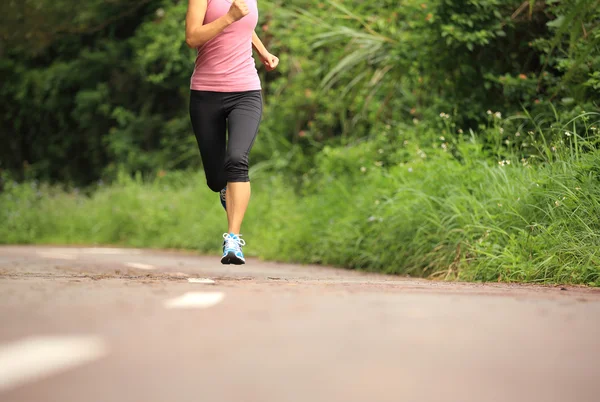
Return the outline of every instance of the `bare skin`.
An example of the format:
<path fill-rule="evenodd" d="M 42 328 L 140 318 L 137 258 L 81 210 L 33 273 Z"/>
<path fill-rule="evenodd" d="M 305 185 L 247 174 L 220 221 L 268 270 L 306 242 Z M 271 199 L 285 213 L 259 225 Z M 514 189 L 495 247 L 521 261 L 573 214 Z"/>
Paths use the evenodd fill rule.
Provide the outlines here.
<path fill-rule="evenodd" d="M 186 43 L 191 48 L 199 48 L 215 37 L 230 25 L 248 15 L 249 11 L 248 7 L 244 0 L 233 0 L 229 12 L 211 23 L 204 25 L 203 23 L 207 7 L 207 0 L 189 0 L 186 18 Z M 279 59 L 268 51 L 256 33 L 253 33 L 252 40 L 252 44 L 254 49 L 258 54 L 267 71 L 271 71 L 275 69 L 279 63 Z"/>
<path fill-rule="evenodd" d="M 208 0 L 189 0 L 186 18 L 186 43 L 191 48 L 197 48 L 201 47 L 206 43 L 215 37 L 230 25 L 247 15 L 249 12 L 248 8 L 243 0 L 234 0 L 230 8 L 229 12 L 216 20 L 208 24 L 203 24 L 208 4 Z"/>
<path fill-rule="evenodd" d="M 240 234 L 243 219 L 248 206 L 251 194 L 251 187 L 250 182 L 231 182 L 227 184 L 226 198 L 228 225 L 228 233 Z"/>
<path fill-rule="evenodd" d="M 249 14 L 249 8 L 244 0 L 233 0 L 228 13 L 211 23 L 204 25 L 203 23 L 207 7 L 207 0 L 189 0 L 186 18 L 186 44 L 192 48 L 198 48 L 210 41 L 230 25 Z M 244 216 L 249 203 L 251 192 L 250 182 L 227 182 L 226 198 L 228 225 L 228 233 L 239 234 Z M 279 59 L 268 51 L 256 33 L 252 34 L 252 46 L 259 56 L 267 71 L 272 71 L 279 65 Z"/>

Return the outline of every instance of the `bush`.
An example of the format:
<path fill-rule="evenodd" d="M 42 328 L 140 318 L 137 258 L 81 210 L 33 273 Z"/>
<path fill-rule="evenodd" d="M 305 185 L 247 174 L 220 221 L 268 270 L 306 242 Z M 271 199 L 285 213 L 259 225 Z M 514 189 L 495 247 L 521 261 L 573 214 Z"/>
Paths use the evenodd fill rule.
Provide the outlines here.
<path fill-rule="evenodd" d="M 265 116 L 252 160 L 285 168 L 295 177 L 304 174 L 313 164 L 313 158 L 325 146 L 345 145 L 383 132 L 386 126 L 411 125 L 414 119 L 432 127 L 440 112 L 450 114 L 460 129 L 476 129 L 485 121 L 488 108 L 508 116 L 527 110 L 537 116 L 554 108 L 559 116 L 598 111 L 600 56 L 597 50 L 600 43 L 599 10 L 591 0 L 549 1 L 450 0 L 406 1 L 399 8 L 396 1 L 366 2 L 362 1 L 300 0 L 292 3 L 273 0 L 261 4 L 261 18 L 258 31 L 268 48 L 282 58 L 278 71 L 268 74 L 259 67 L 265 94 Z M 193 67 L 194 52 L 185 46 L 183 35 L 186 2 L 177 0 L 111 1 L 109 5 L 97 0 L 76 4 L 71 0 L 26 0 L 18 8 L 15 2 L 2 3 L 0 31 L 0 71 L 5 78 L 0 91 L 0 169 L 9 171 L 20 180 L 28 178 L 87 185 L 100 179 L 113 180 L 120 169 L 152 176 L 159 170 L 196 169 L 200 162 L 187 114 L 189 77 Z M 72 16 L 73 26 L 64 26 L 65 15 Z"/>
<path fill-rule="evenodd" d="M 598 135 L 585 139 L 577 132 L 565 137 L 578 140 L 558 142 L 550 160 L 541 163 L 538 158 L 520 159 L 516 153 L 496 162 L 485 156 L 483 142 L 478 135 L 451 143 L 440 138 L 435 146 L 423 147 L 414 136 L 395 149 L 379 147 L 393 135 L 408 135 L 389 132 L 386 140 L 375 139 L 342 148 L 329 148 L 320 154 L 313 171 L 303 177 L 298 190 L 291 186 L 286 176 L 260 170 L 253 172 L 254 194 L 243 228 L 248 245 L 247 254 L 269 259 L 306 263 L 330 264 L 349 268 L 405 275 L 477 281 L 503 281 L 600 284 L 599 248 L 600 238 L 600 152 Z M 205 187 L 203 174 L 163 172 L 149 182 L 123 174 L 113 186 L 98 189 L 90 196 L 27 184 L 8 183 L 0 200 L 0 243 L 20 243 L 118 244 L 141 247 L 189 248 L 216 255 L 226 220 L 216 195 Z"/>

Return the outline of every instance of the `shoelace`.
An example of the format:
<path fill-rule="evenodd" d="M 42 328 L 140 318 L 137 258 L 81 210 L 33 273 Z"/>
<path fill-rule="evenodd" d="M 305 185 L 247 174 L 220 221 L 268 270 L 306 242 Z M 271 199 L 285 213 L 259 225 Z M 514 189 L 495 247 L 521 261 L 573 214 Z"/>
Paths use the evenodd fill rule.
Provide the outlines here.
<path fill-rule="evenodd" d="M 241 251 L 241 246 L 245 246 L 245 242 L 242 238 L 241 240 L 241 235 L 237 235 L 237 238 L 232 237 L 227 233 L 223 233 L 223 237 L 225 241 L 225 249 L 233 249 L 237 251 Z"/>

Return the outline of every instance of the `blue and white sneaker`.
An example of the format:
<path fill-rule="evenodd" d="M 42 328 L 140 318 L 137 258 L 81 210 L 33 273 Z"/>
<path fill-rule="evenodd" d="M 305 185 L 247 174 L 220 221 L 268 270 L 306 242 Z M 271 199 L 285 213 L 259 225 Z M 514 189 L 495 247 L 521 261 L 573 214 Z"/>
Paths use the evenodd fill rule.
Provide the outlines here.
<path fill-rule="evenodd" d="M 245 264 L 245 260 L 242 251 L 242 246 L 245 246 L 245 241 L 238 236 L 242 235 L 236 235 L 232 233 L 224 233 L 223 236 L 224 240 L 223 245 L 223 255 L 221 261 L 222 264 L 230 265 L 228 264 L 240 265 Z"/>
<path fill-rule="evenodd" d="M 220 201 L 224 209 L 226 210 L 226 187 L 224 187 L 220 192 Z"/>

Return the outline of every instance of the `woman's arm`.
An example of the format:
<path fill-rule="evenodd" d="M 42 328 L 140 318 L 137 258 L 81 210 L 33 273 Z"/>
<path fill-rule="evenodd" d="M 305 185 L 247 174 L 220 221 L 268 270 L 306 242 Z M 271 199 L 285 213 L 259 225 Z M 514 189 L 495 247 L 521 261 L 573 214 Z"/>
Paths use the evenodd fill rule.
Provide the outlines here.
<path fill-rule="evenodd" d="M 256 33 L 257 32 L 253 32 L 252 39 L 252 43 L 253 47 L 257 53 L 261 56 L 261 58 L 269 53 L 264 45 Z"/>
<path fill-rule="evenodd" d="M 279 59 L 268 51 L 258 36 L 255 32 L 253 32 L 252 39 L 252 43 L 253 47 L 258 54 L 261 60 L 265 66 L 268 71 L 272 71 L 277 67 L 279 63 Z"/>
<path fill-rule="evenodd" d="M 249 10 L 244 0 L 234 0 L 227 14 L 208 24 L 203 25 L 207 7 L 207 0 L 189 0 L 186 18 L 186 43 L 191 48 L 197 48 L 202 46 L 216 36 L 234 22 L 239 20 L 248 14 Z"/>

